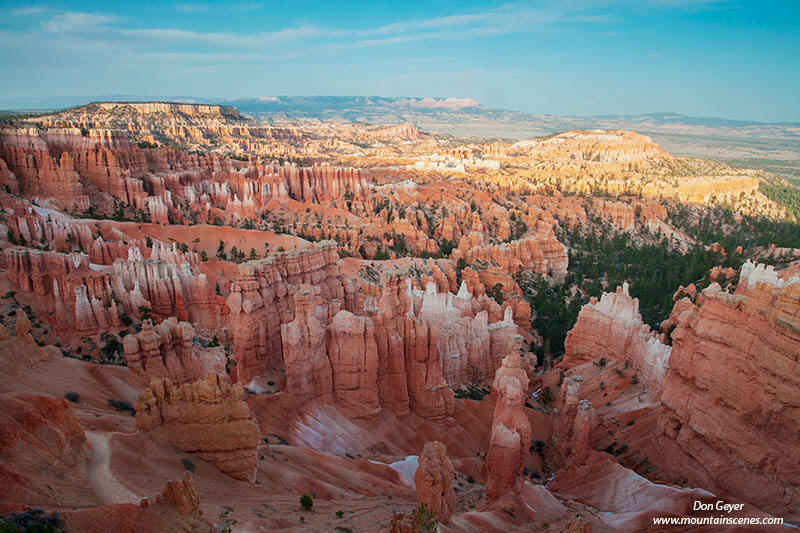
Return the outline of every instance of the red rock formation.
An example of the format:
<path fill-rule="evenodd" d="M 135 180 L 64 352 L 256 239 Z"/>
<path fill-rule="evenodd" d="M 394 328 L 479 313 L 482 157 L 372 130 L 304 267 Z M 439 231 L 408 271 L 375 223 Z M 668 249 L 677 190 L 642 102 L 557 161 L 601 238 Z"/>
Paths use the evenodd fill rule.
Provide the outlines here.
<path fill-rule="evenodd" d="M 35 207 L 22 200 L 18 200 L 14 202 L 13 212 L 7 216 L 6 221 L 9 229 L 20 243 L 24 243 L 30 246 L 39 246 L 61 252 L 68 252 L 91 249 L 95 238 L 89 225 L 64 217 L 40 214 Z"/>
<path fill-rule="evenodd" d="M 590 402 L 581 398 L 582 376 L 574 375 L 568 378 L 562 387 L 558 410 L 558 417 L 552 437 L 553 443 L 552 453 L 556 462 L 567 466 L 581 463 L 585 461 L 593 448 L 592 433 L 597 425 L 597 416 Z"/>
<path fill-rule="evenodd" d="M 321 301 L 330 302 L 337 299 L 343 301 L 344 293 L 337 263 L 338 259 L 335 242 L 324 241 L 308 249 L 273 254 L 264 260 L 252 261 L 240 265 L 238 278 L 233 282 L 227 302 L 231 312 L 231 322 L 234 345 L 234 356 L 237 362 L 237 381 L 247 383 L 270 368 L 284 368 L 281 338 L 281 325 L 293 321 L 289 291 L 302 282 L 319 286 Z"/>
<path fill-rule="evenodd" d="M 518 351 L 513 351 L 505 357 L 492 386 L 492 392 L 495 397 L 495 407 L 489 449 L 486 460 L 487 479 L 486 490 L 486 502 L 490 504 L 496 501 L 514 487 L 515 483 L 523 468 L 524 460 L 529 452 L 531 440 L 531 425 L 524 411 L 524 405 L 529 383 L 528 375 L 523 368 Z"/>
<path fill-rule="evenodd" d="M 163 426 L 172 445 L 185 452 L 190 452 L 215 465 L 218 469 L 234 478 L 255 483 L 258 458 L 257 447 L 261 439 L 259 428 L 251 418 L 249 406 L 243 401 L 244 392 L 241 384 L 230 385 L 222 377 L 210 375 L 203 379 L 177 387 L 168 379 L 153 379 L 149 387 L 136 398 L 136 429 L 148 431 Z"/>
<path fill-rule="evenodd" d="M 31 327 L 31 323 L 26 314 L 22 309 L 16 309 L 15 333 L 18 338 L 29 344 L 37 344 L 30 333 Z"/>
<path fill-rule="evenodd" d="M 635 227 L 635 215 L 633 207 L 630 204 L 617 201 L 613 202 L 599 198 L 592 198 L 592 204 L 595 214 L 609 223 L 614 228 L 620 231 L 632 231 Z"/>
<path fill-rule="evenodd" d="M 307 401 L 318 399 L 323 402 L 332 401 L 333 381 L 331 363 L 326 350 L 326 327 L 329 311 L 322 301 L 319 289 L 309 285 L 301 285 L 294 294 L 293 302 L 295 319 L 281 326 L 280 338 L 282 343 L 284 364 L 286 369 L 287 391 Z"/>
<path fill-rule="evenodd" d="M 428 138 L 429 136 L 421 131 L 412 123 L 408 122 L 405 123 L 381 128 L 369 133 L 378 138 L 385 139 L 412 140 L 420 140 Z"/>
<path fill-rule="evenodd" d="M 46 143 L 37 136 L 36 130 L 13 129 L 0 129 L 0 156 L 5 162 L 7 167 L 17 178 L 20 192 L 27 197 L 54 198 L 68 208 L 75 206 L 80 212 L 89 207 L 88 197 L 84 195 L 83 187 L 74 168 L 72 157 L 66 153 L 53 156 L 48 152 Z"/>
<path fill-rule="evenodd" d="M 149 383 L 152 378 L 168 378 L 177 385 L 201 379 L 209 374 L 225 375 L 226 360 L 222 347 L 204 348 L 194 345 L 195 330 L 193 326 L 186 322 L 180 322 L 172 316 L 154 328 L 151 320 L 147 319 L 143 321 L 141 331 L 136 334 L 129 334 L 123 340 L 123 344 L 126 361 L 133 377 L 137 378 L 140 382 Z"/>
<path fill-rule="evenodd" d="M 82 449 L 86 441 L 84 431 L 78 418 L 64 399 L 16 392 L 0 393 L 0 478 L 3 482 L 0 486 L 0 500 L 4 505 L 15 504 L 30 507 L 49 503 L 54 492 L 68 505 L 84 502 L 88 494 L 83 479 L 84 470 Z M 6 344 L 3 349 L 13 349 L 12 345 Z"/>
<path fill-rule="evenodd" d="M 462 258 L 469 263 L 479 260 L 498 266 L 501 271 L 507 274 L 514 274 L 522 269 L 531 270 L 542 274 L 566 272 L 568 261 L 566 249 L 562 244 L 558 242 L 550 226 L 542 225 L 537 231 L 536 236 L 504 244 L 484 246 L 469 241 L 466 236 L 462 238 L 457 249 L 452 252 L 451 261 L 457 261 Z"/>
<path fill-rule="evenodd" d="M 797 392 L 800 381 L 800 321 L 800 277 L 782 276 L 770 267 L 748 263 L 743 265 L 735 294 L 729 294 L 713 284 L 698 295 L 694 306 L 686 298 L 677 302 L 670 321 L 676 325 L 670 336 L 673 346 L 661 399 L 666 410 L 658 422 L 663 438 L 674 444 L 662 458 L 666 466 L 686 477 L 691 483 L 719 493 L 731 494 L 776 515 L 796 520 L 800 493 L 800 471 L 797 467 L 800 462 L 800 428 L 796 421 L 800 400 Z"/>
<path fill-rule="evenodd" d="M 88 533 L 104 533 L 108 531 L 135 531 L 143 533 L 157 533 L 166 531 L 177 532 L 210 532 L 215 530 L 213 524 L 203 516 L 198 495 L 194 487 L 192 473 L 185 472 L 181 480 L 167 482 L 161 493 L 152 498 L 143 498 L 139 505 L 131 504 L 119 504 L 100 506 L 60 513 L 66 528 L 72 531 L 80 531 Z"/>
<path fill-rule="evenodd" d="M 330 326 L 330 340 L 328 346 L 328 354 L 332 371 L 334 400 L 343 411 L 351 416 L 371 417 L 377 415 L 381 408 L 378 387 L 378 354 L 373 321 L 369 318 L 357 316 L 342 309 L 334 316 Z"/>
<path fill-rule="evenodd" d="M 601 358 L 628 363 L 636 370 L 639 380 L 655 398 L 659 395 L 667 369 L 671 346 L 663 345 L 655 332 L 651 332 L 649 326 L 643 324 L 638 308 L 638 299 L 629 297 L 627 282 L 614 293 L 604 293 L 599 302 L 594 298 L 587 304 L 582 307 L 575 325 L 565 339 L 565 353 L 562 364 L 566 369 L 588 362 L 598 362 Z"/>
<path fill-rule="evenodd" d="M 418 466 L 414 476 L 414 481 L 417 494 L 417 500 L 420 505 L 425 504 L 436 515 L 439 522 L 447 523 L 451 514 L 454 510 L 456 505 L 456 497 L 452 486 L 455 473 L 454 468 L 446 453 L 446 446 L 437 440 L 426 443 L 420 456 Z"/>
<path fill-rule="evenodd" d="M 8 169 L 7 165 L 3 159 L 0 159 L 0 187 L 5 188 L 7 187 L 9 192 L 13 194 L 19 194 L 19 184 L 14 174 Z"/>

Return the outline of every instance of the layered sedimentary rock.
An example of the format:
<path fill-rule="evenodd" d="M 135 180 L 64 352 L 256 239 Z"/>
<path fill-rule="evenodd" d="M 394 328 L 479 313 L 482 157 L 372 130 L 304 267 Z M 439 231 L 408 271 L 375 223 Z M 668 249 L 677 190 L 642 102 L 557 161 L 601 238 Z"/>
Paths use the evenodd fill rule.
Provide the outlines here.
<path fill-rule="evenodd" d="M 35 130 L 11 129 L 0 129 L 0 157 L 4 160 L 9 171 L 14 174 L 19 184 L 19 191 L 27 197 L 54 198 L 67 208 L 85 209 L 89 207 L 89 202 L 74 166 L 72 157 L 64 152 L 59 155 L 53 155 L 48 151 L 46 143 L 37 136 Z"/>
<path fill-rule="evenodd" d="M 111 289 L 109 278 L 103 271 L 92 269 L 84 256 L 78 253 L 64 254 L 53 252 L 41 252 L 37 250 L 8 248 L 4 252 L 9 278 L 22 292 L 31 293 L 42 300 L 50 302 L 50 307 L 53 311 L 51 319 L 55 326 L 72 328 L 85 334 L 91 334 L 121 327 L 119 311 Z"/>
<path fill-rule="evenodd" d="M 629 296 L 627 282 L 614 293 L 604 293 L 599 301 L 593 297 L 590 302 L 582 307 L 575 325 L 566 337 L 563 363 L 564 367 L 569 368 L 588 362 L 596 362 L 603 358 L 630 364 L 637 372 L 639 380 L 655 398 L 662 388 L 670 356 L 671 347 L 662 343 L 658 335 L 642 322 L 637 299 Z"/>
<path fill-rule="evenodd" d="M 445 445 L 437 441 L 426 442 L 418 461 L 418 466 L 414 476 L 418 504 L 425 504 L 436 515 L 439 522 L 447 523 L 451 514 L 454 510 L 456 505 L 455 493 L 452 486 L 455 473 L 454 467 L 447 456 Z"/>
<path fill-rule="evenodd" d="M 3 465 L 0 472 L 3 482 L 0 486 L 0 500 L 6 503 L 14 502 L 28 506 L 39 505 L 48 502 L 54 490 L 60 494 L 63 501 L 73 504 L 81 500 L 75 495 L 84 486 L 83 475 L 84 471 L 82 450 L 87 440 L 80 421 L 65 399 L 15 392 L 0 394 L 0 459 Z M 13 349 L 9 344 L 4 349 Z"/>
<path fill-rule="evenodd" d="M 225 375 L 226 358 L 222 347 L 206 348 L 194 344 L 195 330 L 190 323 L 178 321 L 174 316 L 153 327 L 152 320 L 144 319 L 140 333 L 127 335 L 123 340 L 125 358 L 132 375 L 141 381 L 149 383 L 152 378 L 168 378 L 177 385 L 190 381 L 198 380 L 209 374 Z"/>
<path fill-rule="evenodd" d="M 13 213 L 9 213 L 6 218 L 6 225 L 19 243 L 31 246 L 38 246 L 60 252 L 70 252 L 91 249 L 95 239 L 91 227 L 87 224 L 64 217 L 59 217 L 40 213 L 30 204 L 21 200 L 16 200 L 13 205 Z"/>
<path fill-rule="evenodd" d="M 480 243 L 470 242 L 466 236 L 462 238 L 458 248 L 453 252 L 451 259 L 455 261 L 462 258 L 468 263 L 480 260 L 497 266 L 502 273 L 513 274 L 523 269 L 530 270 L 543 274 L 554 273 L 566 273 L 568 262 L 566 248 L 556 239 L 551 226 L 543 224 L 537 228 L 537 235 L 505 244 L 484 246 Z"/>
<path fill-rule="evenodd" d="M 577 374 L 568 378 L 562 387 L 558 407 L 558 417 L 552 437 L 553 443 L 552 453 L 555 460 L 562 465 L 580 464 L 588 457 L 593 445 L 592 434 L 597 424 L 597 415 L 590 402 L 581 398 L 581 390 L 583 383 L 583 378 Z"/>
<path fill-rule="evenodd" d="M 9 248 L 3 251 L 10 279 L 22 292 L 33 293 L 44 301 L 49 301 L 54 325 L 73 328 L 85 334 L 93 334 L 122 327 L 121 314 L 138 316 L 140 307 L 150 308 L 155 316 L 164 318 L 172 316 L 211 328 L 220 327 L 222 299 L 215 296 L 213 284 L 209 283 L 205 275 L 193 273 L 192 266 L 200 262 L 197 254 L 181 252 L 154 241 L 150 259 L 145 258 L 136 246 L 125 246 L 126 259 L 114 259 L 112 264 L 100 265 L 88 262 L 86 255 L 74 252 L 68 254 L 30 249 Z M 99 240 L 93 240 L 97 248 L 93 255 L 111 259 L 109 249 Z"/>
<path fill-rule="evenodd" d="M 648 137 L 629 131 L 573 130 L 565 132 L 540 140 L 527 140 L 516 143 L 512 148 L 518 150 L 527 150 L 536 155 L 546 156 L 552 159 L 565 158 L 589 161 L 620 163 L 636 163 L 643 162 L 649 159 L 671 160 L 671 156 L 665 152 Z"/>
<path fill-rule="evenodd" d="M 800 410 L 800 359 L 800 277 L 793 273 L 784 274 L 749 262 L 743 265 L 735 294 L 729 294 L 713 284 L 698 295 L 695 305 L 685 298 L 677 302 L 670 321 L 676 326 L 670 335 L 673 346 L 661 399 L 666 410 L 658 422 L 663 438 L 675 443 L 681 454 L 664 456 L 669 466 L 699 486 L 738 497 L 776 515 L 796 519 L 800 493 L 800 452 L 797 445 L 800 435 L 797 414 Z"/>
<path fill-rule="evenodd" d="M 486 461 L 487 478 L 486 491 L 486 503 L 493 503 L 514 487 L 516 480 L 522 471 L 525 458 L 529 452 L 531 441 L 531 425 L 525 413 L 524 405 L 529 383 L 529 379 L 522 365 L 518 350 L 514 350 L 503 359 L 503 364 L 497 372 L 492 388 L 492 393 L 495 398 L 495 404 L 490 443 Z"/>
<path fill-rule="evenodd" d="M 330 361 L 333 379 L 333 391 L 335 403 L 346 413 L 362 416 L 376 416 L 381 408 L 378 387 L 378 354 L 373 321 L 368 317 L 357 316 L 345 310 L 341 310 L 333 317 L 330 327 L 330 338 L 328 346 L 328 356 Z"/>
<path fill-rule="evenodd" d="M 228 301 L 232 314 L 238 379 L 249 384 L 272 369 L 284 367 L 287 380 L 287 391 L 304 399 L 338 404 L 349 416 L 372 417 L 385 407 L 404 417 L 411 409 L 426 418 L 444 418 L 453 413 L 453 392 L 449 389 L 472 381 L 486 382 L 500 365 L 500 354 L 508 352 L 517 331 L 510 306 L 503 310 L 486 296 L 475 298 L 463 284 L 458 294 L 436 292 L 436 283 L 429 281 L 425 291 L 412 287 L 411 280 L 402 277 L 386 278 L 382 291 L 370 283 L 354 279 L 344 283 L 331 244 L 320 243 L 311 249 L 272 255 L 270 259 L 243 264 Z M 489 324 L 487 309 L 504 318 Z M 443 273 L 441 283 L 448 287 L 450 281 Z M 289 264 L 295 264 L 291 277 L 286 269 Z"/>
<path fill-rule="evenodd" d="M 613 202 L 598 198 L 592 198 L 592 203 L 595 214 L 605 221 L 611 224 L 611 226 L 620 231 L 632 231 L 635 227 L 635 215 L 634 208 L 629 204 L 621 202 Z"/>
<path fill-rule="evenodd" d="M 241 384 L 231 385 L 220 376 L 210 375 L 203 379 L 177 387 L 168 379 L 153 379 L 149 387 L 136 398 L 136 429 L 147 431 L 163 426 L 172 445 L 183 451 L 192 453 L 216 466 L 219 470 L 237 479 L 254 482 L 258 460 L 257 447 L 261 438 L 258 426 L 251 418 L 250 409 L 243 400 L 244 393 Z"/>
<path fill-rule="evenodd" d="M 231 320 L 238 381 L 248 383 L 269 368 L 283 368 L 283 349 L 281 339 L 281 325 L 293 321 L 292 304 L 289 292 L 301 282 L 319 287 L 321 301 L 344 300 L 344 292 L 337 263 L 338 259 L 335 243 L 325 240 L 308 249 L 278 253 L 261 260 L 240 264 L 238 278 L 233 282 L 227 302 L 231 312 Z"/>
<path fill-rule="evenodd" d="M 327 355 L 326 334 L 326 326 L 328 319 L 328 310 L 321 298 L 319 289 L 309 285 L 301 285 L 294 294 L 293 303 L 295 320 L 281 325 L 280 336 L 286 373 L 287 389 L 293 394 L 305 400 L 319 400 L 329 403 L 332 399 L 333 381 L 331 362 Z"/>

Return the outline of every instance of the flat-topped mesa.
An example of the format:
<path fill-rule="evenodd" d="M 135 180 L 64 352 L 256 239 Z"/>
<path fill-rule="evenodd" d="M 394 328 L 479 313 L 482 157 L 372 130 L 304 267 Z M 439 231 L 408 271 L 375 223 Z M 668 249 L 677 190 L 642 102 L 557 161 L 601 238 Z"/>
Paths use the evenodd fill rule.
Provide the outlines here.
<path fill-rule="evenodd" d="M 427 505 L 428 509 L 436 514 L 437 520 L 442 523 L 447 523 L 456 506 L 456 499 L 453 485 L 455 470 L 446 453 L 446 446 L 438 441 L 425 442 L 423 450 L 419 457 L 418 464 L 414 477 L 418 503 Z"/>
<path fill-rule="evenodd" d="M 296 286 L 305 283 L 319 288 L 321 301 L 328 302 L 335 300 L 344 301 L 344 290 L 338 263 L 337 244 L 332 241 L 321 241 L 308 248 L 276 253 L 264 259 L 240 264 L 238 277 L 233 281 L 227 303 L 231 313 L 231 323 L 234 347 L 234 357 L 237 363 L 237 381 L 246 384 L 270 369 L 284 369 L 281 326 L 294 320 L 293 305 L 290 292 L 294 291 Z"/>
<path fill-rule="evenodd" d="M 736 293 L 730 294 L 714 283 L 697 295 L 695 305 L 687 297 L 676 302 L 670 321 L 676 327 L 668 334 L 673 346 L 661 397 L 666 412 L 659 418 L 659 428 L 664 438 L 673 443 L 674 453 L 663 454 L 663 464 L 694 485 L 745 500 L 768 512 L 794 520 L 800 519 L 800 471 L 797 467 L 800 462 L 800 425 L 796 422 L 800 408 L 800 278 L 795 270 L 780 271 L 747 262 L 742 267 Z"/>
<path fill-rule="evenodd" d="M 565 341 L 565 353 L 562 364 L 566 369 L 588 362 L 598 362 L 601 358 L 630 364 L 635 370 L 639 380 L 653 397 L 657 397 L 661 390 L 669 362 L 671 347 L 662 343 L 658 335 L 643 323 L 639 312 L 638 299 L 629 297 L 628 284 L 624 283 L 615 293 L 604 293 L 599 301 L 593 297 L 590 302 L 582 307 L 575 325 L 568 334 Z"/>
<path fill-rule="evenodd" d="M 241 119 L 243 118 L 235 107 L 231 106 L 180 103 L 172 102 L 100 102 L 89 106 L 96 106 L 99 110 L 106 111 L 113 111 L 122 108 L 131 110 L 144 115 L 157 113 L 176 114 L 191 116 L 228 117 L 234 119 Z"/>
<path fill-rule="evenodd" d="M 226 358 L 222 347 L 206 348 L 194 344 L 195 330 L 189 322 L 180 322 L 174 317 L 170 317 L 154 327 L 151 320 L 145 319 L 142 324 L 142 329 L 139 333 L 126 335 L 123 340 L 123 347 L 127 364 L 133 378 L 140 382 L 149 383 L 152 378 L 168 378 L 177 385 L 198 380 L 209 374 L 218 374 L 226 377 Z"/>
<path fill-rule="evenodd" d="M 250 409 L 243 400 L 244 392 L 241 384 L 230 385 L 227 380 L 215 375 L 209 375 L 198 381 L 176 386 L 168 379 L 152 379 L 150 385 L 135 400 L 137 430 L 149 431 L 163 425 L 171 445 L 183 451 L 193 453 L 217 467 L 220 471 L 240 480 L 255 482 L 258 458 L 257 448 L 261 439 L 260 430 L 251 417 Z"/>
<path fill-rule="evenodd" d="M 486 459 L 487 480 L 486 497 L 487 504 L 493 504 L 514 487 L 519 476 L 522 472 L 525 458 L 529 452 L 531 441 L 531 425 L 525 413 L 524 403 L 528 393 L 529 379 L 524 369 L 517 349 L 504 358 L 502 366 L 498 369 L 491 393 L 495 396 L 495 407 L 489 449 Z"/>
<path fill-rule="evenodd" d="M 601 130 L 571 130 L 541 139 L 533 139 L 520 141 L 512 146 L 512 150 L 527 150 L 532 154 L 546 156 L 553 159 L 563 158 L 589 162 L 618 163 L 640 163 L 648 160 L 669 161 L 673 159 L 671 155 L 664 151 L 648 137 L 630 131 L 614 130 L 607 131 Z"/>
<path fill-rule="evenodd" d="M 428 138 L 428 134 L 421 131 L 412 122 L 406 122 L 406 123 L 383 127 L 372 130 L 367 133 L 370 135 L 380 139 L 415 140 L 420 140 Z"/>

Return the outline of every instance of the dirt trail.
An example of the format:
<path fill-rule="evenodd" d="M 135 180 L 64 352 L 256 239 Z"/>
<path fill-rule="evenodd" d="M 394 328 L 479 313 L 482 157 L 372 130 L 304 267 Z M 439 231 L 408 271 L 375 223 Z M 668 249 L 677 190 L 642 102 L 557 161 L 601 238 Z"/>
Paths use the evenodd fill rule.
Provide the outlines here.
<path fill-rule="evenodd" d="M 92 461 L 89 467 L 88 475 L 97 496 L 102 501 L 106 504 L 125 503 L 134 503 L 138 504 L 141 498 L 126 488 L 113 474 L 110 467 L 111 454 L 110 443 L 111 433 L 92 431 L 86 431 L 86 436 L 92 447 L 93 451 Z"/>

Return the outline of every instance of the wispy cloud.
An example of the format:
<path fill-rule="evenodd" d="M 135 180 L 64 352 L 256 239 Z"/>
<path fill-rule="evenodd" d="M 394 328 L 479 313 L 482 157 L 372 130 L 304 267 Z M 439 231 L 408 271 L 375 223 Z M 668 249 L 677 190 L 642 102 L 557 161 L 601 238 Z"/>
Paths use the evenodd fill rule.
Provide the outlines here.
<path fill-rule="evenodd" d="M 432 18 L 400 21 L 385 25 L 369 28 L 332 28 L 309 24 L 283 28 L 277 31 L 252 33 L 206 32 L 164 27 L 123 29 L 121 33 L 129 37 L 140 38 L 166 43 L 204 44 L 229 48 L 255 48 L 316 40 L 327 40 L 327 46 L 329 50 L 382 46 L 437 39 L 459 39 L 489 37 L 523 32 L 555 23 L 607 23 L 613 20 L 608 14 L 578 14 L 561 7 L 533 8 L 526 4 L 513 3 L 487 10 Z M 205 4 L 177 4 L 176 8 L 195 13 L 206 12 L 211 8 Z M 260 4 L 241 4 L 247 6 Z"/>
<path fill-rule="evenodd" d="M 46 20 L 41 21 L 41 26 L 46 32 L 57 33 L 82 32 L 96 29 L 119 20 L 117 16 L 96 13 L 70 12 L 66 12 L 54 16 Z"/>

